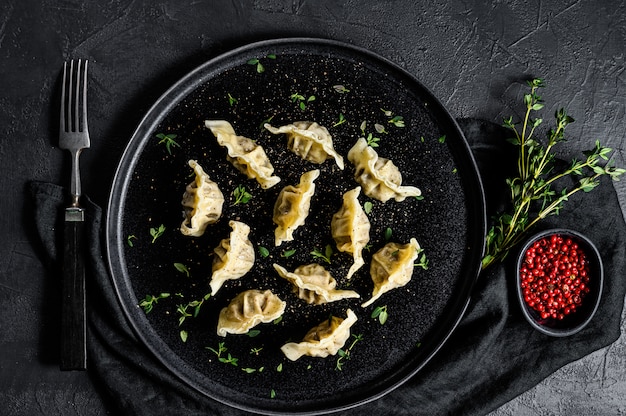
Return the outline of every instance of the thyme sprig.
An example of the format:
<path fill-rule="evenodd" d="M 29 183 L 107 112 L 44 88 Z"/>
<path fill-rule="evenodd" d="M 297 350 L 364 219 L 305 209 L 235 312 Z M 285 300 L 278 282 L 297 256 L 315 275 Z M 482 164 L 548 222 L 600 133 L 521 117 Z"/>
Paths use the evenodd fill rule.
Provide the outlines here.
<path fill-rule="evenodd" d="M 564 204 L 570 197 L 580 191 L 589 192 L 599 185 L 600 176 L 607 175 L 616 181 L 626 170 L 611 166 L 609 159 L 612 148 L 604 147 L 597 140 L 593 149 L 583 152 L 585 159 L 572 161 L 568 168 L 559 170 L 556 166 L 554 148 L 558 143 L 566 141 L 564 133 L 566 126 L 575 120 L 562 109 L 558 110 L 555 115 L 555 126 L 548 131 L 545 145 L 535 138 L 536 129 L 544 122 L 541 118 L 532 118 L 533 113 L 545 107 L 542 98 L 537 91 L 544 86 L 543 80 L 538 78 L 528 81 L 530 92 L 524 96 L 525 114 L 520 123 L 514 123 L 512 116 L 504 120 L 504 126 L 513 132 L 513 138 L 508 140 L 519 148 L 516 177 L 507 179 L 506 182 L 510 190 L 511 210 L 500 214 L 494 218 L 494 223 L 488 232 L 486 238 L 486 253 L 482 261 L 483 269 L 498 261 L 503 260 L 511 249 L 523 239 L 528 231 L 540 221 L 550 215 L 558 215 Z M 574 184 L 557 190 L 557 182 L 566 177 L 579 179 Z M 602 166 L 603 161 L 609 161 Z"/>

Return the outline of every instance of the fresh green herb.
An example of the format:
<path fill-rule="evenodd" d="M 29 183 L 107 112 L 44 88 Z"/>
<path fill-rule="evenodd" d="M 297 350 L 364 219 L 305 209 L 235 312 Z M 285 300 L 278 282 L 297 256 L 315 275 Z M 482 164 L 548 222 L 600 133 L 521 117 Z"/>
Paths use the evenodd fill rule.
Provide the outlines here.
<path fill-rule="evenodd" d="M 252 338 L 258 336 L 261 332 L 260 330 L 256 329 L 251 329 L 246 334 L 248 337 Z"/>
<path fill-rule="evenodd" d="M 167 151 L 170 155 L 172 154 L 171 149 L 172 151 L 172 147 L 179 147 L 180 149 L 180 145 L 174 140 L 177 136 L 177 134 L 168 134 L 160 133 L 155 136 L 160 139 L 162 139 L 157 143 L 160 144 L 165 144 L 166 149 Z"/>
<path fill-rule="evenodd" d="M 271 322 L 276 325 L 277 324 L 279 324 L 282 320 L 283 319 L 282 315 L 278 317 Z"/>
<path fill-rule="evenodd" d="M 258 251 L 262 258 L 267 258 L 270 254 L 269 250 L 266 247 L 262 246 L 258 246 Z"/>
<path fill-rule="evenodd" d="M 420 267 L 424 270 L 428 270 L 428 264 L 429 262 L 427 258 L 425 253 L 423 253 L 424 249 L 421 248 L 417 250 L 417 254 L 419 257 L 419 262 L 414 264 L 414 267 Z"/>
<path fill-rule="evenodd" d="M 185 343 L 186 343 L 188 336 L 188 332 L 185 330 L 181 330 L 179 333 L 180 338 L 184 344 Z"/>
<path fill-rule="evenodd" d="M 363 205 L 364 212 L 368 215 L 372 212 L 373 207 L 373 203 L 370 201 L 366 201 Z"/>
<path fill-rule="evenodd" d="M 504 126 L 512 131 L 514 137 L 508 140 L 518 148 L 517 177 L 506 179 L 510 192 L 510 208 L 493 219 L 494 224 L 486 235 L 486 253 L 482 261 L 482 267 L 486 268 L 495 262 L 504 259 L 510 250 L 523 239 L 527 232 L 546 216 L 559 214 L 564 204 L 571 196 L 580 191 L 588 192 L 599 185 L 599 178 L 605 174 L 616 181 L 626 170 L 612 166 L 608 158 L 613 149 L 602 147 L 598 140 L 593 149 L 582 153 L 587 157 L 581 161 L 574 159 L 568 167 L 559 171 L 555 165 L 555 154 L 553 150 L 555 145 L 566 140 L 564 133 L 566 126 L 574 121 L 562 108 L 555 113 L 555 126 L 548 131 L 545 145 L 534 138 L 535 131 L 542 122 L 542 118 L 532 118 L 532 112 L 540 110 L 545 106 L 537 91 L 544 86 L 543 80 L 538 78 L 527 82 L 531 91 L 523 97 L 526 109 L 520 129 L 511 116 L 504 120 Z M 564 187 L 560 190 L 554 189 L 558 180 L 567 177 L 573 178 L 580 177 L 574 185 Z M 603 167 L 602 160 L 608 161 Z"/>
<path fill-rule="evenodd" d="M 419 195 L 415 196 L 415 199 L 419 201 L 420 201 L 424 200 L 424 196 L 422 195 Z"/>
<path fill-rule="evenodd" d="M 229 93 L 227 94 L 228 98 L 229 104 L 231 107 L 238 103 L 238 100 L 233 96 Z"/>
<path fill-rule="evenodd" d="M 381 111 L 385 114 L 385 116 L 389 118 L 388 123 L 390 123 L 397 127 L 405 127 L 404 120 L 402 116 L 394 115 L 392 111 L 383 109 L 381 107 Z"/>
<path fill-rule="evenodd" d="M 256 69 L 257 73 L 261 73 L 265 72 L 265 68 L 263 64 L 261 63 L 261 59 L 257 58 L 253 58 L 249 60 L 248 59 L 247 64 L 251 65 L 256 66 Z M 276 59 L 276 55 L 272 54 L 270 54 L 265 56 L 265 58 L 272 59 Z"/>
<path fill-rule="evenodd" d="M 187 311 L 190 305 L 189 304 L 185 305 L 181 304 L 177 306 L 177 313 L 181 315 L 179 318 L 179 327 L 184 322 L 187 317 L 192 317 L 193 315 Z"/>
<path fill-rule="evenodd" d="M 262 132 L 265 128 L 265 124 L 271 123 L 272 119 L 276 116 L 274 115 L 273 115 L 266 119 L 265 119 L 260 123 L 259 128 Z"/>
<path fill-rule="evenodd" d="M 357 343 L 363 339 L 363 334 L 352 334 L 353 341 L 347 349 L 339 349 L 338 352 L 339 357 L 336 362 L 336 370 L 342 370 L 346 360 L 350 360 L 353 349 Z"/>
<path fill-rule="evenodd" d="M 367 122 L 365 119 L 360 125 L 361 135 L 364 136 L 365 136 L 366 133 L 365 132 L 367 126 Z"/>
<path fill-rule="evenodd" d="M 324 261 L 329 264 L 331 263 L 331 257 L 333 253 L 333 249 L 331 245 L 329 244 L 325 246 L 324 252 L 316 248 L 310 253 L 313 257 Z"/>
<path fill-rule="evenodd" d="M 133 240 L 138 238 L 134 235 L 129 235 L 127 238 L 127 243 L 129 247 L 133 247 L 134 245 Z"/>
<path fill-rule="evenodd" d="M 252 197 L 252 196 L 246 189 L 243 185 L 239 185 L 233 190 L 232 194 L 235 199 L 234 203 L 231 205 L 234 206 L 240 204 L 245 204 L 249 202 Z"/>
<path fill-rule="evenodd" d="M 278 372 L 282 372 L 283 368 L 283 363 L 279 363 L 277 367 L 276 366 L 276 371 Z"/>
<path fill-rule="evenodd" d="M 210 347 L 204 347 L 213 352 L 217 357 L 220 362 L 237 366 L 238 364 L 238 359 L 234 357 L 229 353 L 225 356 L 222 356 L 223 353 L 227 353 L 228 350 L 224 342 L 219 342 L 217 350 Z"/>
<path fill-rule="evenodd" d="M 404 120 L 402 116 L 393 116 L 388 122 L 393 124 L 394 126 L 399 127 L 405 127 L 405 125 Z"/>
<path fill-rule="evenodd" d="M 346 122 L 347 120 L 343 114 L 342 112 L 341 114 L 340 112 L 338 121 L 333 124 L 332 127 L 336 127 Z"/>
<path fill-rule="evenodd" d="M 186 304 L 181 304 L 177 306 L 177 313 L 180 315 L 179 320 L 179 326 L 182 325 L 186 318 L 192 317 L 194 318 L 198 316 L 201 308 L 205 301 L 206 301 L 211 297 L 211 293 L 205 295 L 200 299 L 191 301 Z M 188 312 L 188 308 L 194 309 L 192 313 Z"/>
<path fill-rule="evenodd" d="M 222 353 L 227 351 L 227 349 L 224 342 L 220 342 L 219 344 L 218 342 L 218 348 L 217 350 L 213 348 L 209 347 L 204 347 L 208 350 L 211 351 L 216 354 L 218 358 L 220 357 Z"/>
<path fill-rule="evenodd" d="M 292 256 L 296 253 L 296 249 L 291 249 L 289 250 L 285 250 L 281 255 L 281 257 L 286 258 L 288 258 Z"/>
<path fill-rule="evenodd" d="M 382 134 L 386 134 L 390 133 L 384 128 L 386 127 L 380 124 L 376 123 L 374 126 L 375 129 L 377 133 Z"/>
<path fill-rule="evenodd" d="M 163 223 L 157 228 L 150 228 L 150 230 L 149 231 L 152 238 L 152 243 L 154 243 L 164 232 L 166 228 Z"/>
<path fill-rule="evenodd" d="M 163 292 L 156 296 L 150 295 L 146 295 L 146 296 L 141 302 L 140 300 L 139 306 L 143 308 L 146 314 L 151 312 L 155 304 L 156 305 L 157 304 L 159 300 L 170 297 L 170 293 Z"/>
<path fill-rule="evenodd" d="M 188 269 L 184 264 L 180 263 L 174 263 L 174 268 L 175 266 L 176 270 L 184 274 L 188 277 L 190 277 L 190 273 Z"/>
<path fill-rule="evenodd" d="M 446 135 L 443 135 L 439 137 L 438 140 L 439 143 L 445 143 L 446 139 Z"/>
<path fill-rule="evenodd" d="M 349 92 L 350 90 L 345 87 L 346 86 L 340 85 L 334 85 L 333 88 L 335 91 L 341 94 Z"/>
<path fill-rule="evenodd" d="M 372 318 L 375 319 L 377 318 L 381 325 L 384 325 L 388 318 L 387 305 L 383 306 L 379 306 L 374 309 L 371 315 Z"/>
<path fill-rule="evenodd" d="M 270 394 L 270 398 L 272 398 L 272 399 L 276 398 L 276 391 L 273 389 L 271 389 Z"/>
<path fill-rule="evenodd" d="M 261 347 L 251 348 L 250 353 L 251 355 L 255 355 L 258 356 L 259 354 L 263 349 L 263 347 Z"/>
<path fill-rule="evenodd" d="M 389 227 L 387 227 L 385 231 L 384 237 L 386 241 L 390 241 L 393 233 L 392 229 Z"/>
<path fill-rule="evenodd" d="M 306 110 L 306 108 L 307 104 L 315 100 L 317 98 L 313 95 L 310 95 L 308 98 L 298 93 L 290 94 L 290 98 L 292 102 L 297 103 L 299 107 L 302 111 Z"/>
<path fill-rule="evenodd" d="M 369 133 L 366 139 L 368 145 L 374 148 L 379 146 L 378 142 L 380 141 L 380 138 L 376 137 L 373 136 L 372 133 Z"/>

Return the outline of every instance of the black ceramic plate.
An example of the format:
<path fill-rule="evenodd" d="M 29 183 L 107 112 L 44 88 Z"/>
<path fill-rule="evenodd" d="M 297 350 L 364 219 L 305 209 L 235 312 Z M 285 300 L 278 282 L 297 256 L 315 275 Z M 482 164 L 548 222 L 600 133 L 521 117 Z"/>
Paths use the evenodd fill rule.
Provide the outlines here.
<path fill-rule="evenodd" d="M 482 188 L 472 154 L 456 122 L 430 92 L 405 70 L 365 50 L 327 40 L 286 39 L 260 42 L 222 55 L 197 68 L 168 90 L 149 111 L 132 138 L 122 158 L 113 185 L 107 219 L 108 260 L 120 300 L 137 335 L 166 367 L 200 392 L 235 407 L 263 413 L 321 413 L 348 408 L 382 396 L 419 371 L 436 353 L 462 317 L 481 263 L 485 218 Z M 291 270 L 300 265 L 317 261 L 310 252 L 334 245 L 330 232 L 330 217 L 341 207 L 342 193 L 356 186 L 347 153 L 358 137 L 378 137 L 378 155 L 392 160 L 403 174 L 403 184 L 420 187 L 424 198 L 382 203 L 361 195 L 360 203 L 372 202 L 370 247 L 363 252 L 367 264 L 348 282 L 343 278 L 352 261 L 351 255 L 334 251 L 330 264 L 322 262 L 338 281 L 338 287 L 356 290 L 362 297 L 321 306 L 310 306 L 296 297 L 287 281 L 277 276 L 271 265 L 276 262 Z M 216 335 L 217 314 L 237 293 L 250 288 L 270 289 L 289 304 L 281 322 L 259 325 L 257 336 L 231 335 L 223 338 Z M 252 227 L 250 238 L 258 252 L 254 269 L 241 279 L 227 282 L 216 295 L 203 302 L 196 316 L 182 318 L 181 305 L 193 316 L 195 304 L 208 294 L 213 248 L 230 233 L 229 219 L 239 219 Z M 388 240 L 407 244 L 411 237 L 418 239 L 428 260 L 428 268 L 416 267 L 410 284 L 383 295 L 374 305 L 363 309 L 360 304 L 370 298 L 373 285 L 369 275 L 369 260 Z M 192 181 L 188 159 L 196 159 L 219 185 L 226 198 L 222 219 L 199 238 L 184 237 L 178 230 L 182 220 L 181 200 L 186 184 Z M 235 170 L 210 131 L 203 126 L 206 119 L 229 120 L 238 134 L 255 139 L 265 149 L 282 182 L 266 191 Z M 316 168 L 321 170 L 307 223 L 295 232 L 296 240 L 275 248 L 272 209 L 281 187 L 298 183 L 301 173 Z M 285 358 L 279 347 L 289 341 L 299 341 L 310 328 L 333 316 L 345 317 L 348 307 L 359 317 L 344 348 L 350 357 L 302 358 L 294 363 Z M 346 169 L 340 171 L 331 158 L 320 166 L 306 162 L 288 150 L 286 138 L 272 135 L 260 127 L 268 118 L 275 127 L 300 120 L 316 121 L 330 130 L 336 150 L 345 157 Z M 233 190 L 242 184 L 253 197 L 248 203 L 234 205 Z M 138 304 L 148 295 L 155 296 L 169 292 L 148 314 Z M 384 325 L 370 315 L 376 307 L 386 307 L 388 318 Z M 149 231 L 163 225 L 166 229 L 156 240 Z M 162 135 L 176 135 L 168 150 Z M 403 117 L 404 127 L 392 122 L 395 116 Z M 268 258 L 259 253 L 260 246 L 269 249 Z M 225 350 L 218 356 L 220 343 Z"/>

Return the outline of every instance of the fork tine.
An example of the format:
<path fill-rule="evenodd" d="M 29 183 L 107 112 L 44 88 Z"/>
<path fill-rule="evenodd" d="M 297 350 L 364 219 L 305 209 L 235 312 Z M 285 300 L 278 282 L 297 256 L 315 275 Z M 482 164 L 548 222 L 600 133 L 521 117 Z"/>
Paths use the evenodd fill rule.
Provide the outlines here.
<path fill-rule="evenodd" d="M 86 59 L 84 62 L 83 71 L 82 94 L 82 117 L 81 119 L 82 131 L 86 132 L 88 131 L 87 114 L 87 70 L 88 62 Z"/>
<path fill-rule="evenodd" d="M 61 94 L 60 125 L 60 132 L 62 133 L 66 131 L 66 114 L 65 110 L 66 102 L 65 104 L 66 89 L 67 67 L 67 62 L 64 62 L 63 69 L 63 73 L 62 90 Z"/>

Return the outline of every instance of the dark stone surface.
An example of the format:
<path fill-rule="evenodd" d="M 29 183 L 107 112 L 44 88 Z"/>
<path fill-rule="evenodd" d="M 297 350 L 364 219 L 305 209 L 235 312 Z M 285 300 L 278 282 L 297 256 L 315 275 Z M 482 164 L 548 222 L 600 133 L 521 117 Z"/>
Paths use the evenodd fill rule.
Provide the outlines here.
<path fill-rule="evenodd" d="M 90 59 L 89 124 L 93 145 L 82 157 L 83 186 L 94 201 L 104 207 L 117 163 L 130 136 L 148 108 L 171 84 L 199 64 L 220 53 L 252 41 L 288 36 L 309 36 L 335 39 L 370 49 L 395 62 L 417 76 L 457 117 L 475 117 L 498 122 L 505 116 L 519 114 L 524 86 L 518 81 L 533 76 L 545 77 L 548 86 L 543 92 L 547 115 L 564 106 L 577 121 L 569 127 L 569 142 L 559 150 L 565 160 L 592 146 L 596 139 L 616 149 L 616 162 L 623 166 L 626 135 L 626 74 L 625 70 L 626 8 L 624 1 L 570 2 L 513 1 L 509 2 L 470 1 L 448 4 L 432 1 L 295 1 L 273 0 L 219 2 L 211 1 L 140 1 L 120 0 L 104 2 L 9 0 L 0 4 L 0 124 L 5 135 L 0 141 L 2 207 L 0 257 L 0 399 L 4 415 L 68 414 L 99 415 L 110 414 L 88 373 L 58 371 L 58 282 L 47 272 L 45 261 L 35 241 L 29 202 L 25 197 L 25 183 L 33 179 L 65 184 L 69 175 L 69 156 L 56 147 L 60 70 L 66 58 Z M 564 414 L 573 415 L 626 413 L 626 341 L 621 337 L 615 344 L 561 370 L 529 392 L 494 412 L 498 415 Z M 626 187 L 620 182 L 615 184 L 624 211 L 626 204 Z"/>

